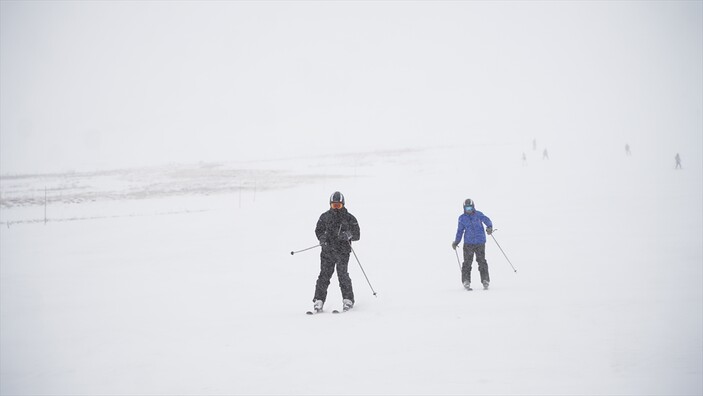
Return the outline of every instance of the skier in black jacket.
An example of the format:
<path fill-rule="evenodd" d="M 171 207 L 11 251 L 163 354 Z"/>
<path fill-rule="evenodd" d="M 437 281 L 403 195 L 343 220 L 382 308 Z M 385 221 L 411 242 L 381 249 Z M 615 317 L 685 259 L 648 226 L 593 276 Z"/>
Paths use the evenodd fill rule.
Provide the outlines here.
<path fill-rule="evenodd" d="M 352 308 L 354 304 L 354 297 L 351 279 L 348 273 L 348 264 L 351 251 L 351 242 L 360 240 L 360 229 L 356 218 L 347 211 L 343 194 L 335 191 L 330 198 L 330 209 L 322 214 L 318 220 L 315 232 L 322 248 L 321 255 L 321 269 L 317 281 L 313 300 L 315 311 L 321 311 L 327 296 L 327 290 L 336 267 L 338 278 L 343 300 L 343 309 L 347 310 Z"/>

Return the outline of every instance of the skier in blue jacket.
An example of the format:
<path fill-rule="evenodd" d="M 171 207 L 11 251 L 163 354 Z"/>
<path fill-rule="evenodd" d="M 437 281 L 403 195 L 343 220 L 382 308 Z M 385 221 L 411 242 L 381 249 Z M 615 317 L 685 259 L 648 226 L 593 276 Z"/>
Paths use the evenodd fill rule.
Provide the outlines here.
<path fill-rule="evenodd" d="M 485 255 L 486 232 L 489 236 L 493 231 L 493 227 L 491 220 L 481 212 L 476 210 L 473 199 L 466 199 L 463 206 L 464 212 L 458 219 L 458 226 L 454 242 L 451 247 L 455 250 L 463 238 L 464 243 L 463 248 L 464 261 L 462 267 L 462 280 L 464 287 L 468 290 L 472 290 L 470 286 L 472 263 L 474 254 L 476 255 L 481 281 L 484 289 L 488 289 L 490 281 L 488 266 Z M 483 224 L 486 226 L 484 234 Z"/>

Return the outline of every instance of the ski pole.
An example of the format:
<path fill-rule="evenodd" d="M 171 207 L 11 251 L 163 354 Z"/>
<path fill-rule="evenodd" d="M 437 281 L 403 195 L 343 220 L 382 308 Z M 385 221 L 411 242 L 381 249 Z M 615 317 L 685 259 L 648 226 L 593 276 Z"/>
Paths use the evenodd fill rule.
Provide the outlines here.
<path fill-rule="evenodd" d="M 498 242 L 493 235 L 493 233 L 491 233 L 491 236 L 498 247 L 510 265 L 514 271 L 514 272 L 518 272 L 517 271 L 501 247 Z M 497 229 L 493 231 L 493 232 L 497 231 Z"/>
<path fill-rule="evenodd" d="M 358 258 L 352 246 L 351 245 L 351 241 L 349 241 L 349 245 L 354 256 L 361 269 L 372 292 L 375 297 L 377 297 L 377 294 L 373 288 Z"/>
<path fill-rule="evenodd" d="M 460 269 L 460 273 L 462 274 L 462 279 L 463 277 L 463 269 L 462 264 L 459 258 L 458 252 L 457 251 L 455 247 L 454 250 L 456 255 L 457 261 L 459 265 Z"/>
<path fill-rule="evenodd" d="M 462 265 L 457 251 L 455 247 L 453 250 L 454 250 L 456 255 L 457 261 L 461 270 L 462 266 Z"/>
<path fill-rule="evenodd" d="M 298 253 L 313 249 L 322 245 L 319 244 L 311 247 L 296 251 L 291 251 L 290 254 L 293 255 L 297 253 Z"/>

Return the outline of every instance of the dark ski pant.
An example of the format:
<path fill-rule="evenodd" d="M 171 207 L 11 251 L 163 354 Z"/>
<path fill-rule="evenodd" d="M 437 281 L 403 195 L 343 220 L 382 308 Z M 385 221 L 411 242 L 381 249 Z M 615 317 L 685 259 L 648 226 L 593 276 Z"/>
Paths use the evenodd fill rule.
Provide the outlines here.
<path fill-rule="evenodd" d="M 321 269 L 316 284 L 315 293 L 313 301 L 318 300 L 326 301 L 328 287 L 332 276 L 336 268 L 339 283 L 343 299 L 348 299 L 354 302 L 354 297 L 351 278 L 348 273 L 348 265 L 350 252 L 327 249 L 323 248 L 321 255 Z"/>
<path fill-rule="evenodd" d="M 464 244 L 463 249 L 464 259 L 462 267 L 462 283 L 471 282 L 471 278 L 472 262 L 475 253 L 482 284 L 485 281 L 490 282 L 487 260 L 485 258 L 485 244 Z"/>

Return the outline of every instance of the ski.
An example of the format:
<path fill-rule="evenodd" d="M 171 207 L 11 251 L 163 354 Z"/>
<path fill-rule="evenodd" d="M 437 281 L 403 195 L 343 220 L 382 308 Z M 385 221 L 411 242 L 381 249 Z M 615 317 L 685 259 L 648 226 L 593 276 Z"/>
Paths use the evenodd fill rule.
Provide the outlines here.
<path fill-rule="evenodd" d="M 324 312 L 322 310 L 316 311 L 318 310 L 314 310 L 312 311 L 306 311 L 307 316 L 308 315 L 312 315 Z"/>

